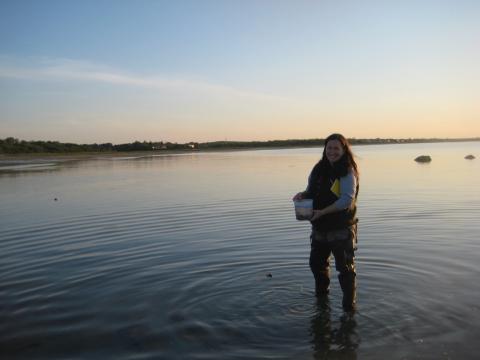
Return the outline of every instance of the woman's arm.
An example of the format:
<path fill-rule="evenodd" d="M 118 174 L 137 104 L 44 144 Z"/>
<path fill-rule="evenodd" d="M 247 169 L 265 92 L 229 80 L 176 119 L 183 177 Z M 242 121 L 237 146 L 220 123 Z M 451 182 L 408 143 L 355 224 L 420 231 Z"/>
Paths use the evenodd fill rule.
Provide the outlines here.
<path fill-rule="evenodd" d="M 314 214 L 311 220 L 311 222 L 327 214 L 343 210 L 351 207 L 355 197 L 357 182 L 356 178 L 352 172 L 350 172 L 345 176 L 340 178 L 340 196 L 335 202 L 328 206 L 322 209 L 318 210 L 314 210 Z"/>

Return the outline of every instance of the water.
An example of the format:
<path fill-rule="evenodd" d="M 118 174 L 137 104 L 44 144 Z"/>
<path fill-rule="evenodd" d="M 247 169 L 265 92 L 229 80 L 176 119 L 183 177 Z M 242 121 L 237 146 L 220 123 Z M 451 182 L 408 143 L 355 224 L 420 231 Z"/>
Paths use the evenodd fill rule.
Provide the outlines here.
<path fill-rule="evenodd" d="M 341 311 L 341 290 L 334 278 L 328 303 L 316 303 L 309 265 L 309 223 L 296 221 L 291 196 L 305 187 L 307 174 L 318 158 L 321 149 L 295 149 L 210 153 L 147 157 L 109 158 L 85 161 L 9 164 L 0 171 L 0 358 L 8 359 L 360 359 L 432 359 L 475 359 L 480 349 L 480 292 L 478 267 L 480 222 L 480 142 L 460 143 L 354 146 L 361 172 L 361 185 L 359 199 L 358 312 L 348 317 Z M 430 164 L 418 164 L 412 160 L 423 153 L 433 157 Z M 464 160 L 466 154 L 475 154 L 476 160 Z"/>

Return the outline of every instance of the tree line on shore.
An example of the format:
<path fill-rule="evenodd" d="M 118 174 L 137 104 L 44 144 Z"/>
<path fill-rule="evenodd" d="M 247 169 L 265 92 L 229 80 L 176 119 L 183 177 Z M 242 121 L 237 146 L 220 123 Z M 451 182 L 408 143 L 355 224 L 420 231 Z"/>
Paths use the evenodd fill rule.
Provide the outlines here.
<path fill-rule="evenodd" d="M 29 141 L 21 140 L 11 137 L 0 139 L 0 153 L 9 154 L 32 153 L 69 153 L 92 152 L 115 152 L 138 151 L 150 151 L 159 152 L 172 150 L 181 151 L 213 150 L 230 149 L 267 148 L 292 147 L 311 147 L 322 146 L 324 143 L 324 139 L 301 139 L 258 141 L 218 141 L 201 143 L 195 142 L 181 143 L 142 141 L 144 142 L 136 141 L 132 143 L 119 144 L 115 145 L 111 143 L 96 144 L 86 144 L 64 143 L 56 141 Z M 348 140 L 353 145 L 366 144 L 385 144 L 408 143 L 431 142 L 474 141 L 480 141 L 480 138 L 445 139 L 438 138 L 396 139 L 387 138 L 361 139 L 352 138 Z"/>

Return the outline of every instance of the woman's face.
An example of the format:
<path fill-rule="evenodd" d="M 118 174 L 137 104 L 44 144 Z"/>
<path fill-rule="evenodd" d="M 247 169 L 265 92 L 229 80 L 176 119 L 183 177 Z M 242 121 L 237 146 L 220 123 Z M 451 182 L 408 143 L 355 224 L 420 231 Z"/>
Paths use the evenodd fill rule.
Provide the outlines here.
<path fill-rule="evenodd" d="M 330 163 L 333 163 L 339 160 L 343 155 L 345 151 L 340 141 L 338 140 L 330 140 L 326 145 L 326 156 Z"/>

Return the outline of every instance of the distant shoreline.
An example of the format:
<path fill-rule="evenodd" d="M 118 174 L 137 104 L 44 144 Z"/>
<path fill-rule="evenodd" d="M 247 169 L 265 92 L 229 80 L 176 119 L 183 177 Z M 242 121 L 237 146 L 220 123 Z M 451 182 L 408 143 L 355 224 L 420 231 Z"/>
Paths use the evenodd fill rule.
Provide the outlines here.
<path fill-rule="evenodd" d="M 202 153 L 209 152 L 255 151 L 256 150 L 272 150 L 302 148 L 309 148 L 322 147 L 324 143 L 287 145 L 281 145 L 273 146 L 269 145 L 263 146 L 261 144 L 270 142 L 231 142 L 242 146 L 227 146 L 227 142 L 222 142 L 223 146 L 191 149 L 172 149 L 150 150 L 124 151 L 83 151 L 61 152 L 41 152 L 19 153 L 0 153 L 0 166 L 5 164 L 42 163 L 48 161 L 63 162 L 110 158 L 135 157 L 161 156 Z M 480 141 L 480 138 L 470 138 L 468 139 L 374 139 L 362 140 L 350 139 L 352 146 L 361 145 L 381 145 L 402 144 L 425 143 L 458 142 L 471 142 Z M 248 146 L 249 143 L 254 143 L 258 146 Z"/>

